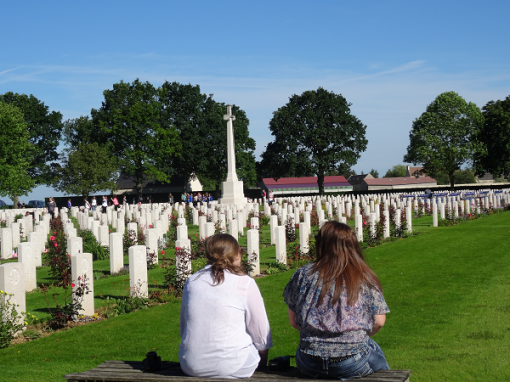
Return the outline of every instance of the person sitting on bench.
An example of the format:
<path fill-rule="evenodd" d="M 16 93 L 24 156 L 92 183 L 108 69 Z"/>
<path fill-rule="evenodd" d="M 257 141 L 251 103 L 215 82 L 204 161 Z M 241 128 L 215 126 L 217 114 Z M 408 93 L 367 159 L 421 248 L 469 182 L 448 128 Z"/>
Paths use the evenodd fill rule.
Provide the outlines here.
<path fill-rule="evenodd" d="M 383 296 L 379 279 L 366 263 L 354 232 L 347 224 L 331 221 L 324 224 L 316 237 L 316 261 L 297 270 L 285 288 L 283 296 L 287 305 L 290 325 L 300 331 L 300 341 L 296 354 L 296 363 L 300 371 L 315 378 L 351 379 L 368 375 L 378 370 L 390 370 L 384 355 L 378 344 L 369 337 L 379 332 L 385 322 L 386 314 L 389 310 Z"/>
<path fill-rule="evenodd" d="M 235 238 L 227 234 L 216 234 L 205 240 L 205 254 L 208 265 L 202 270 L 194 274 L 186 281 L 181 302 L 180 328 L 181 342 L 179 348 L 180 366 L 185 374 L 196 377 L 223 378 L 249 378 L 258 366 L 267 366 L 268 349 L 272 347 L 272 337 L 262 297 L 255 281 L 241 270 L 241 248 Z"/>

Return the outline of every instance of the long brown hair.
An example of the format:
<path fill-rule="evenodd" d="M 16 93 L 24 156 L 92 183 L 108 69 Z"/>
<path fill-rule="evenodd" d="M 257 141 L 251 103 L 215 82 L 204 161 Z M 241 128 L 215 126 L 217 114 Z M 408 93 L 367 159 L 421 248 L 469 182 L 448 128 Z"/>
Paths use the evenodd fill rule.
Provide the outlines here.
<path fill-rule="evenodd" d="M 206 239 L 205 244 L 205 256 L 207 260 L 207 263 L 211 265 L 211 273 L 214 281 L 212 285 L 220 285 L 224 280 L 224 271 L 227 270 L 234 274 L 240 275 L 244 274 L 241 269 L 233 264 L 233 263 L 237 258 L 240 253 L 241 248 L 235 238 L 228 234 L 216 234 Z"/>
<path fill-rule="evenodd" d="M 319 296 L 318 305 L 320 305 L 333 284 L 335 282 L 335 288 L 332 301 L 332 306 L 339 301 L 344 284 L 346 286 L 347 294 L 347 303 L 351 306 L 356 303 L 362 284 L 378 288 L 382 291 L 382 286 L 377 276 L 366 263 L 360 246 L 354 232 L 348 225 L 334 221 L 325 222 L 320 230 L 316 238 L 316 260 L 312 268 L 312 272 L 319 272 L 319 284 L 322 280 L 322 288 Z"/>

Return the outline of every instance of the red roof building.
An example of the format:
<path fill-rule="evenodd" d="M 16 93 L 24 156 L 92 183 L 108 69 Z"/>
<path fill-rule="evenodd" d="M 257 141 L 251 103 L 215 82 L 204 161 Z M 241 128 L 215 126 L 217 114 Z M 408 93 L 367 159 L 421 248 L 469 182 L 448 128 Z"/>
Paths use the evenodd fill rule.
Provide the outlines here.
<path fill-rule="evenodd" d="M 409 177 L 378 178 L 363 179 L 361 183 L 354 186 L 354 191 L 379 190 L 387 190 L 403 188 L 411 188 L 415 187 L 417 188 L 430 187 L 437 186 L 437 181 L 430 177 L 425 176 L 417 178 L 413 176 Z"/>
<path fill-rule="evenodd" d="M 317 182 L 318 177 L 295 177 L 293 178 L 281 178 L 276 181 L 272 178 L 264 178 L 263 181 L 264 185 L 268 190 L 272 190 L 274 195 L 297 194 L 316 194 L 320 191 Z M 324 183 L 324 190 L 326 193 L 331 192 L 341 192 L 352 191 L 352 185 L 342 176 L 325 176 Z"/>

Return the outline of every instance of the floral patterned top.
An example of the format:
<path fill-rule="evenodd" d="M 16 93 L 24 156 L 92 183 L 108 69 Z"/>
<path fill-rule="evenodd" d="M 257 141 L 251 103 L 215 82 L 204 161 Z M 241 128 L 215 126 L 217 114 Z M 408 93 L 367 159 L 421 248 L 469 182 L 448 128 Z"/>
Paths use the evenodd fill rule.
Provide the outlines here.
<path fill-rule="evenodd" d="M 331 302 L 334 291 L 334 283 L 321 304 L 318 308 L 317 303 L 321 291 L 322 283 L 318 283 L 318 272 L 312 273 L 313 262 L 297 270 L 287 285 L 283 293 L 284 301 L 296 316 L 296 323 L 300 328 L 300 340 L 299 349 L 305 353 L 322 357 L 335 358 L 357 353 L 363 350 L 369 338 L 367 332 L 371 331 L 375 321 L 375 314 L 387 314 L 389 310 L 380 289 L 363 285 L 356 303 L 352 306 L 347 306 L 347 296 L 345 284 L 339 301 L 332 307 Z"/>

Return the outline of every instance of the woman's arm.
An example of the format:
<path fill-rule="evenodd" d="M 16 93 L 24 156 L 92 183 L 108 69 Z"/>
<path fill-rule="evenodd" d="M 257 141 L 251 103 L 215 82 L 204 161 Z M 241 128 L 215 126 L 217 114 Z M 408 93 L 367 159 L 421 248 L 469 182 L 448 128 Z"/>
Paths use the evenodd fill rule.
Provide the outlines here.
<path fill-rule="evenodd" d="M 291 326 L 299 331 L 300 329 L 300 327 L 296 324 L 295 317 L 295 312 L 289 309 L 288 310 L 288 314 L 289 322 Z"/>
<path fill-rule="evenodd" d="M 372 332 L 371 330 L 368 334 L 370 337 L 374 335 L 379 332 L 382 327 L 384 326 L 386 318 L 386 314 L 379 314 L 375 315 L 375 324 L 373 325 Z"/>
<path fill-rule="evenodd" d="M 261 350 L 257 351 L 259 352 L 260 359 L 261 358 L 258 366 L 257 369 L 262 368 L 267 366 L 268 360 L 268 355 L 269 351 L 268 349 L 266 350 Z"/>

